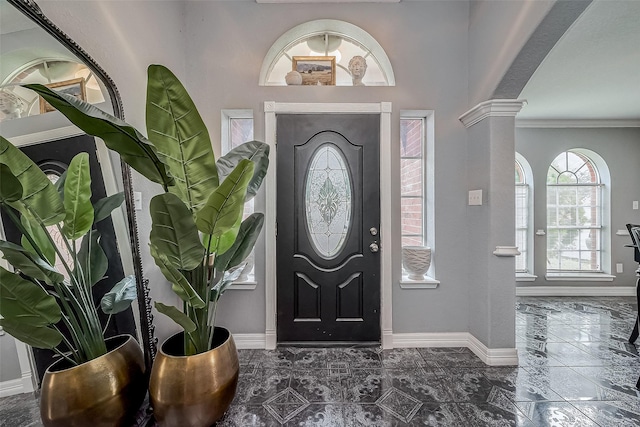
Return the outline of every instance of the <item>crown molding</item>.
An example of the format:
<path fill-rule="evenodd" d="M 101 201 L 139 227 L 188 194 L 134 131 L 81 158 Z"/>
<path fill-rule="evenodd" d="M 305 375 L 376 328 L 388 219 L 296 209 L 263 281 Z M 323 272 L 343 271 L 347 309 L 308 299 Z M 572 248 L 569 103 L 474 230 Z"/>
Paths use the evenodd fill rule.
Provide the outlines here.
<path fill-rule="evenodd" d="M 526 100 L 510 99 L 493 99 L 480 103 L 460 116 L 459 119 L 467 129 L 468 128 L 488 117 L 514 117 L 522 108 L 526 104 Z"/>
<path fill-rule="evenodd" d="M 565 119 L 516 119 L 516 127 L 519 128 L 631 128 L 640 127 L 640 119 Z"/>

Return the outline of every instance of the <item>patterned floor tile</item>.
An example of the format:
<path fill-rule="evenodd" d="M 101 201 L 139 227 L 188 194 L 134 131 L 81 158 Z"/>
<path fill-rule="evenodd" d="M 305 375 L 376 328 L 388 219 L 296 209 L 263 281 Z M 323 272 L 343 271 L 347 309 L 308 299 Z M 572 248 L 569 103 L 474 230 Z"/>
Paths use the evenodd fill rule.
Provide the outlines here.
<path fill-rule="evenodd" d="M 239 404 L 252 405 L 261 404 L 276 394 L 289 387 L 291 372 L 287 370 L 286 371 L 273 369 L 256 369 L 255 373 L 240 373 L 236 395 L 233 404 Z"/>
<path fill-rule="evenodd" d="M 310 404 L 284 424 L 285 426 L 308 427 L 339 427 L 344 425 L 344 417 L 342 407 L 341 405 L 333 404 Z"/>
<path fill-rule="evenodd" d="M 600 427 L 594 421 L 568 402 L 518 402 L 517 406 L 532 422 L 534 426 L 539 427 Z"/>
<path fill-rule="evenodd" d="M 640 413 L 630 411 L 626 406 L 614 401 L 612 402 L 569 402 L 601 427 L 640 427 Z"/>
<path fill-rule="evenodd" d="M 290 387 L 298 392 L 302 396 L 310 402 L 330 403 L 333 402 L 339 403 L 343 401 L 342 390 L 342 385 L 339 377 L 329 376 L 329 370 L 293 370 L 291 378 Z"/>
<path fill-rule="evenodd" d="M 531 376 L 537 376 L 541 378 L 546 378 L 545 385 L 548 385 L 549 389 L 559 395 L 566 400 L 604 400 L 603 393 L 604 389 L 568 367 L 551 367 L 547 368 L 533 368 L 529 369 Z"/>
<path fill-rule="evenodd" d="M 278 421 L 261 405 L 254 405 L 250 406 L 246 405 L 232 405 L 225 414 L 223 418 L 216 423 L 216 427 L 236 427 L 240 426 L 247 427 L 278 427 L 283 425 Z"/>
<path fill-rule="evenodd" d="M 291 420 L 309 406 L 309 402 L 302 396 L 294 390 L 289 387 L 273 396 L 262 404 L 266 411 L 270 414 L 280 423 L 286 423 Z"/>
<path fill-rule="evenodd" d="M 409 348 L 397 348 L 399 349 L 387 350 L 383 350 L 380 354 L 382 364 L 384 368 L 410 368 L 419 366 L 420 361 L 423 360 L 417 349 Z"/>
<path fill-rule="evenodd" d="M 364 403 L 375 403 L 390 387 L 384 370 L 380 369 L 352 369 L 350 377 L 342 378 L 343 396 L 345 402 Z"/>
<path fill-rule="evenodd" d="M 392 415 L 397 419 L 405 423 L 410 422 L 413 417 L 418 411 L 422 405 L 422 402 L 415 398 L 397 389 L 392 387 L 375 402 L 377 406 L 378 406 Z"/>
<path fill-rule="evenodd" d="M 462 368 L 460 369 L 446 369 L 448 379 L 444 384 L 447 388 L 454 402 L 476 402 L 485 403 L 495 387 L 479 370 Z"/>
<path fill-rule="evenodd" d="M 319 426 L 332 427 L 355 426 L 431 426 L 454 427 L 483 426 L 628 427 L 640 425 L 640 391 L 634 387 L 640 373 L 640 351 L 627 342 L 638 311 L 633 298 L 625 297 L 544 297 L 518 297 L 516 303 L 516 342 L 520 367 L 486 367 L 467 347 L 382 350 L 378 347 L 362 346 L 327 348 L 280 347 L 275 350 L 240 350 L 238 354 L 241 367 L 237 393 L 234 402 L 217 426 Z M 40 426 L 38 405 L 32 394 L 0 398 L 0 427 L 19 427 Z"/>
<path fill-rule="evenodd" d="M 507 403 L 500 407 L 489 404 L 475 403 L 458 403 L 460 411 L 467 421 L 468 427 L 482 427 L 497 426 L 504 427 L 508 426 L 521 427 L 538 427 L 538 425 L 534 424 L 512 403 Z"/>
<path fill-rule="evenodd" d="M 402 391 L 422 402 L 444 402 L 451 401 L 451 397 L 443 381 L 437 376 L 431 372 L 427 372 L 422 369 L 387 369 L 386 376 L 389 384 L 397 389 Z"/>

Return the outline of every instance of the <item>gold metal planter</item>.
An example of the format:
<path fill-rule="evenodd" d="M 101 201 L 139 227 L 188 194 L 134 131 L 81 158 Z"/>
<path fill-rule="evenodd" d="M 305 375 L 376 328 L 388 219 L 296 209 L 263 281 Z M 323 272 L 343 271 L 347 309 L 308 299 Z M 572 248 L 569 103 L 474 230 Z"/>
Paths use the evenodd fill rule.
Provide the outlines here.
<path fill-rule="evenodd" d="M 77 366 L 65 368 L 66 361 L 60 360 L 49 367 L 45 373 L 42 384 L 40 407 L 42 421 L 45 427 L 105 427 L 130 425 L 145 395 L 146 389 L 143 354 L 139 345 L 131 336 L 123 335 L 107 339 L 107 346 L 110 350 L 107 354 Z"/>
<path fill-rule="evenodd" d="M 163 344 L 155 359 L 150 378 L 149 392 L 155 419 L 161 427 L 208 427 L 221 418 L 230 405 L 235 395 L 238 380 L 239 364 L 236 347 L 233 338 L 227 329 L 216 327 L 214 341 L 222 343 L 206 353 L 189 356 L 179 356 L 183 353 L 183 333 L 173 335 Z"/>

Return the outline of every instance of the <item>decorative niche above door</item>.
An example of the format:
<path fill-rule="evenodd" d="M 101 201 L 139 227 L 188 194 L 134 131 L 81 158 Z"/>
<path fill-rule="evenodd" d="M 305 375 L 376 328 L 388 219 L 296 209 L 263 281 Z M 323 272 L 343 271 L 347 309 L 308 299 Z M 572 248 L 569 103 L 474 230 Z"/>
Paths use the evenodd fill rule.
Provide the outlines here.
<path fill-rule="evenodd" d="M 303 23 L 284 33 L 271 47 L 263 61 L 259 84 L 263 86 L 283 86 L 289 84 L 303 84 L 349 86 L 395 86 L 395 78 L 391 64 L 383 48 L 372 36 L 362 29 L 352 24 L 343 21 L 324 19 Z M 299 72 L 301 77 L 291 75 L 292 70 Z M 335 63 L 335 66 L 326 65 Z"/>

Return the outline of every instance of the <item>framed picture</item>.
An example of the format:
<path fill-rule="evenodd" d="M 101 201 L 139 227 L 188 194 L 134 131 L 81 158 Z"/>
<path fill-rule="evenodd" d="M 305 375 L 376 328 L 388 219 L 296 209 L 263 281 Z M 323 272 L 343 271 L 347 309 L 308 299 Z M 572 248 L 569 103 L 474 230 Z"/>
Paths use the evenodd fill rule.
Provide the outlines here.
<path fill-rule="evenodd" d="M 293 59 L 292 65 L 293 70 L 299 72 L 302 77 L 302 85 L 335 85 L 335 75 L 336 71 L 335 58 L 334 56 L 294 56 Z"/>
<path fill-rule="evenodd" d="M 71 95 L 81 100 L 86 101 L 86 97 L 85 78 L 78 78 L 76 79 L 68 80 L 45 85 L 46 86 L 54 91 Z M 40 113 L 43 114 L 55 110 L 44 98 L 40 97 Z"/>

